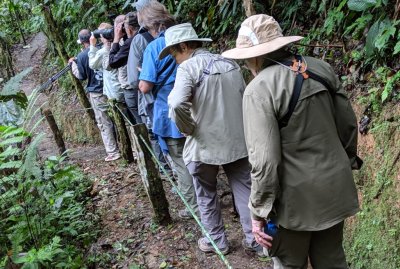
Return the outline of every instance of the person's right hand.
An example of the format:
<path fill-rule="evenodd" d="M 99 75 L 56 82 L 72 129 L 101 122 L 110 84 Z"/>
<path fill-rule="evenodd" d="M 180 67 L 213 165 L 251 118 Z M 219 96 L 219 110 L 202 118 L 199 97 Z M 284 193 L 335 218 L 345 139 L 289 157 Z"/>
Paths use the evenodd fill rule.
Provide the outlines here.
<path fill-rule="evenodd" d="M 92 34 L 89 40 L 90 44 L 90 45 L 95 46 L 96 46 L 97 41 L 96 37 Z"/>
<path fill-rule="evenodd" d="M 255 238 L 256 242 L 260 244 L 262 246 L 269 249 L 270 248 L 272 247 L 272 242 L 273 238 L 265 233 L 264 232 L 265 220 L 252 220 L 252 232 Z"/>
<path fill-rule="evenodd" d="M 72 63 L 74 60 L 75 62 L 75 59 L 77 58 L 73 57 L 68 60 L 68 64 Z"/>
<path fill-rule="evenodd" d="M 114 38 L 113 42 L 115 43 L 119 43 L 120 40 L 124 35 L 122 28 L 124 22 L 120 22 L 122 23 L 118 23 L 114 28 Z"/>

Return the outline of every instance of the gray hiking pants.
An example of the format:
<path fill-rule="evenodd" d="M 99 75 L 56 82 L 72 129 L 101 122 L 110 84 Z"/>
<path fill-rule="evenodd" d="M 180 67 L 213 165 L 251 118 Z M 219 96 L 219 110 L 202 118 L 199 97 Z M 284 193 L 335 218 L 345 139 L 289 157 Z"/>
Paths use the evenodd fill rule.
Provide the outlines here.
<path fill-rule="evenodd" d="M 185 138 L 181 138 L 177 139 L 173 138 L 164 138 L 167 144 L 170 157 L 172 158 L 174 168 L 177 174 L 178 180 L 178 187 L 185 199 L 195 212 L 199 211 L 198 210 L 196 195 L 193 183 L 193 179 L 187 168 L 184 163 L 182 156 L 183 149 L 185 142 Z"/>
<path fill-rule="evenodd" d="M 136 124 L 141 123 L 143 122 L 141 116 L 139 116 L 138 109 L 138 98 L 139 92 L 138 94 L 138 89 L 124 89 L 124 97 L 128 112 L 129 118 L 132 124 Z"/>
<path fill-rule="evenodd" d="M 217 193 L 217 177 L 219 166 L 207 164 L 200 162 L 190 162 L 187 166 L 189 171 L 193 177 L 202 224 L 220 249 L 228 246 L 228 242 L 225 233 L 220 204 Z M 240 220 L 247 243 L 251 243 L 255 240 L 252 231 L 252 227 L 250 213 L 248 206 L 251 185 L 250 170 L 250 165 L 247 158 L 243 158 L 231 163 L 222 165 L 228 179 L 229 184 L 234 195 L 236 208 L 240 216 Z M 207 237 L 205 242 L 208 242 Z"/>

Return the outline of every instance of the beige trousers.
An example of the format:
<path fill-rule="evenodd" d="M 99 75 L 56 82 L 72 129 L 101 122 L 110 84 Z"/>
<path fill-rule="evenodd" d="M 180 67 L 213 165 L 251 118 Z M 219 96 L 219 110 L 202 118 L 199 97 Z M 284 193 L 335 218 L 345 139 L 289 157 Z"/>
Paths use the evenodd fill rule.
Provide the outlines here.
<path fill-rule="evenodd" d="M 119 153 L 118 146 L 116 141 L 116 137 L 113 123 L 111 119 L 107 113 L 107 97 L 100 93 L 89 93 L 90 99 L 91 104 L 93 108 L 97 125 L 100 130 L 101 135 L 105 148 L 107 155 L 114 155 Z"/>

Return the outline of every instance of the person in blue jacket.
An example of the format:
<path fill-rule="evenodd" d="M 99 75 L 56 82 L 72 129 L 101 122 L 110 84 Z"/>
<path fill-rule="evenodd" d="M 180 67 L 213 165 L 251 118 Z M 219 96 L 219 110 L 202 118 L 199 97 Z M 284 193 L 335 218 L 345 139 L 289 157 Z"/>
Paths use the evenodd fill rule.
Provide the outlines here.
<path fill-rule="evenodd" d="M 157 137 L 162 150 L 170 155 L 178 178 L 178 187 L 187 201 L 194 211 L 198 211 L 197 201 L 193 184 L 193 180 L 184 163 L 182 156 L 184 146 L 186 138 L 180 132 L 175 124 L 168 116 L 168 97 L 174 85 L 177 64 L 171 56 L 167 57 L 162 60 L 157 59 L 159 54 L 165 46 L 164 32 L 167 28 L 176 24 L 175 18 L 166 10 L 165 6 L 156 1 L 152 1 L 138 13 L 138 19 L 141 26 L 146 28 L 155 39 L 146 47 L 143 58 L 143 62 L 140 75 L 139 89 L 143 93 L 151 92 L 155 98 L 153 110 L 153 122 L 152 131 Z M 186 208 L 178 212 L 179 217 L 183 219 L 190 219 L 192 216 Z"/>

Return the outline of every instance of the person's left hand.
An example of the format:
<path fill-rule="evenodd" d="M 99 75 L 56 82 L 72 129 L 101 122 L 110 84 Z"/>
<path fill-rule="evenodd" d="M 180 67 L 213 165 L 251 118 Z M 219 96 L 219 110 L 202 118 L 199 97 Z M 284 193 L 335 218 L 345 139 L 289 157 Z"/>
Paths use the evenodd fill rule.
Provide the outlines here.
<path fill-rule="evenodd" d="M 257 243 L 266 248 L 271 248 L 272 246 L 272 242 L 273 238 L 265 233 L 264 232 L 265 220 L 253 220 L 252 218 L 252 232 L 254 236 Z"/>
<path fill-rule="evenodd" d="M 107 38 L 105 38 L 101 36 L 101 41 L 106 48 L 110 48 L 111 46 L 111 41 L 106 39 Z"/>
<path fill-rule="evenodd" d="M 90 45 L 95 46 L 96 46 L 97 41 L 96 37 L 92 34 L 89 40 L 90 44 Z"/>

